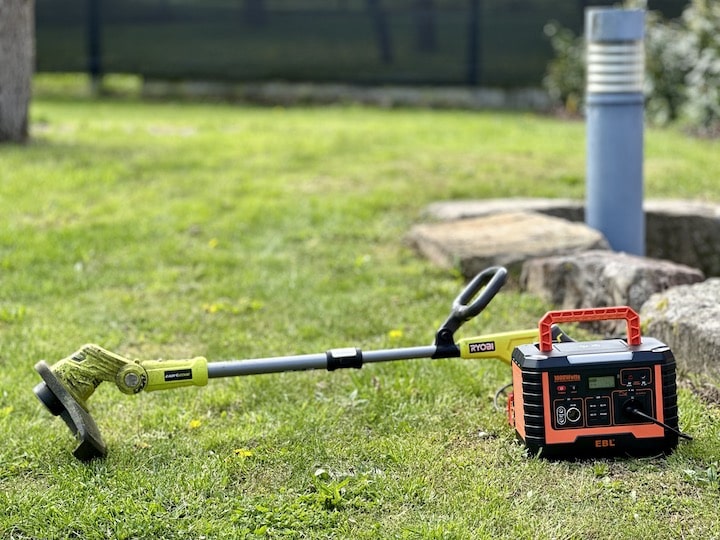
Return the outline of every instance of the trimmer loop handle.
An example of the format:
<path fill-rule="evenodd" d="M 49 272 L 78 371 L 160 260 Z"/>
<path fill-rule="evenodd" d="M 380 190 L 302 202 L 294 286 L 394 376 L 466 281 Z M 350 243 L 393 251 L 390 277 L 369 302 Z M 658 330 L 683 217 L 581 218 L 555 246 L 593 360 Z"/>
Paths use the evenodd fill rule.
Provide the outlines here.
<path fill-rule="evenodd" d="M 479 314 L 489 303 L 505 283 L 507 278 L 507 271 L 503 266 L 486 268 L 475 276 L 466 287 L 455 299 L 452 306 L 452 316 L 460 320 L 461 324 Z"/>
<path fill-rule="evenodd" d="M 507 271 L 503 266 L 488 267 L 476 275 L 453 301 L 451 313 L 436 334 L 435 344 L 438 349 L 435 358 L 457 356 L 457 347 L 454 341 L 454 333 L 462 324 L 479 314 L 489 303 L 506 282 L 507 278 Z"/>

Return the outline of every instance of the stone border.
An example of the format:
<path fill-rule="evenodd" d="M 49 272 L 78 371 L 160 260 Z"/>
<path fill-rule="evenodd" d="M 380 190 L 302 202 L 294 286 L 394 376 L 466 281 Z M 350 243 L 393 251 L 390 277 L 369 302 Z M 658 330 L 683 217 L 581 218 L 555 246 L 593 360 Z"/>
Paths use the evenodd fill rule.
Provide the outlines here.
<path fill-rule="evenodd" d="M 599 232 L 582 224 L 533 212 L 515 212 L 497 212 L 481 217 L 444 222 L 415 225 L 405 237 L 405 241 L 438 266 L 446 268 L 456 267 L 468 280 L 488 266 L 502 265 L 507 268 L 514 282 L 520 274 L 523 264 L 529 259 L 547 256 L 582 252 L 593 249 L 608 249 L 607 241 Z"/>
<path fill-rule="evenodd" d="M 720 205 L 695 201 L 673 200 L 647 200 L 645 204 L 646 222 L 646 256 L 653 258 L 667 260 L 699 269 L 708 277 L 720 276 Z M 541 199 L 520 198 L 514 199 L 465 200 L 432 203 L 423 213 L 423 218 L 432 221 L 446 221 L 485 216 L 504 211 L 527 211 L 536 212 L 577 222 L 584 221 L 584 203 L 578 200 L 566 199 Z"/>
<path fill-rule="evenodd" d="M 528 110 L 546 113 L 552 109 L 553 103 L 545 90 L 533 87 L 510 89 L 481 87 L 477 88 L 442 86 L 431 87 L 391 85 L 371 86 L 325 83 L 291 83 L 287 82 L 235 83 L 215 81 L 195 81 L 191 80 L 173 81 L 147 79 L 143 81 L 142 96 L 149 98 L 168 98 L 191 99 L 206 98 L 284 106 L 311 104 L 353 103 L 388 108 L 394 107 L 447 108 L 469 110 Z"/>

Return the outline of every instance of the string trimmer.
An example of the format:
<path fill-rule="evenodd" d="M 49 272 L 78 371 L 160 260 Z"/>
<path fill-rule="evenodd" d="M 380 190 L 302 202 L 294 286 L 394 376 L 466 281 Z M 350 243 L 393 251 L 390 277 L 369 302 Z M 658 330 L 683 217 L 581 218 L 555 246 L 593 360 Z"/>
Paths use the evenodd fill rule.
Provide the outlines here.
<path fill-rule="evenodd" d="M 516 345 L 537 341 L 538 329 L 507 332 L 462 339 L 455 342 L 455 332 L 466 322 L 480 313 L 505 283 L 508 274 L 504 267 L 493 267 L 480 272 L 454 300 L 450 314 L 437 331 L 432 345 L 369 351 L 363 351 L 358 348 L 339 348 L 316 354 L 211 362 L 202 357 L 185 360 L 131 360 L 94 344 L 86 344 L 73 354 L 50 367 L 42 360 L 34 366 L 44 380 L 33 389 L 36 395 L 53 415 L 60 415 L 80 443 L 73 453 L 78 459 L 85 461 L 106 456 L 107 448 L 86 403 L 101 382 L 113 382 L 124 394 L 135 394 L 141 391 L 169 390 L 181 387 L 206 385 L 209 379 L 302 370 L 323 369 L 330 371 L 346 368 L 359 368 L 368 363 L 427 358 L 500 358 L 509 363 L 512 352 Z"/>

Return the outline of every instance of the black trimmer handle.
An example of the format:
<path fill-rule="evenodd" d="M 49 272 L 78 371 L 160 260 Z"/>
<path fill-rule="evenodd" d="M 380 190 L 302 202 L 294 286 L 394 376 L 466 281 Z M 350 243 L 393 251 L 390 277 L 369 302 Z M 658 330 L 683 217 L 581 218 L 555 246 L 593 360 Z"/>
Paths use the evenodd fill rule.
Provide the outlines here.
<path fill-rule="evenodd" d="M 454 347 L 454 341 L 453 336 L 456 330 L 466 322 L 481 313 L 506 282 L 507 278 L 507 269 L 501 266 L 487 268 L 476 275 L 453 301 L 451 313 L 436 334 L 436 344 L 439 348 Z"/>
<path fill-rule="evenodd" d="M 488 268 L 477 274 L 456 298 L 453 302 L 451 316 L 461 321 L 458 327 L 468 320 L 474 317 L 484 310 L 484 309 L 499 291 L 505 283 L 507 279 L 507 270 L 503 267 L 500 266 Z"/>

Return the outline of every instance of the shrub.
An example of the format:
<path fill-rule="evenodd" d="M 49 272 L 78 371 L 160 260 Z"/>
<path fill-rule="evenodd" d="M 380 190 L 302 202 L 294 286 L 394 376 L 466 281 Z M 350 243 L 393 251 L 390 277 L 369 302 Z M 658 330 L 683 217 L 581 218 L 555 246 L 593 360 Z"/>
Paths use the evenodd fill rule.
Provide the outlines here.
<path fill-rule="evenodd" d="M 692 5 L 684 11 L 682 19 L 687 30 L 692 66 L 686 76 L 687 98 L 684 104 L 684 111 L 691 125 L 703 135 L 720 135 L 720 4 L 715 0 L 694 0 Z"/>
<path fill-rule="evenodd" d="M 645 45 L 646 55 L 646 80 L 645 84 L 646 102 L 646 115 L 651 124 L 664 125 L 678 119 L 687 97 L 685 79 L 692 66 L 692 46 L 687 34 L 681 25 L 677 21 L 663 22 L 657 14 L 650 13 L 647 20 Z"/>
<path fill-rule="evenodd" d="M 584 77 L 585 63 L 583 38 L 577 36 L 570 30 L 562 26 L 556 21 L 552 21 L 544 26 L 544 33 L 549 39 L 555 55 L 548 65 L 546 75 L 543 80 L 543 85 L 553 100 L 561 107 L 571 114 L 578 113 L 581 107 L 584 93 Z"/>

